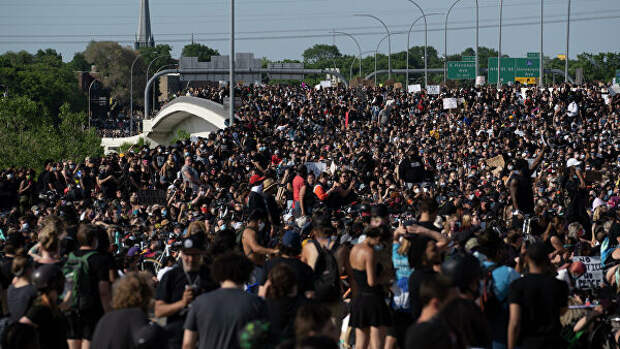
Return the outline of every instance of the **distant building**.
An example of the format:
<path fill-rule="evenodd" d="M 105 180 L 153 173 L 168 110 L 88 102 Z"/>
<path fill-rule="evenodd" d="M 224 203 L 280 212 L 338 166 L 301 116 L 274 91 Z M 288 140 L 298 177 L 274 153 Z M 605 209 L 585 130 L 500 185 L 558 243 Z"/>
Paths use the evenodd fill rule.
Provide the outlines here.
<path fill-rule="evenodd" d="M 136 37 L 135 45 L 135 49 L 138 49 L 142 47 L 154 47 L 155 45 L 153 36 L 151 30 L 150 13 L 149 8 L 149 4 L 148 0 L 140 0 L 140 9 L 138 25 L 138 31 Z"/>
<path fill-rule="evenodd" d="M 202 62 L 198 61 L 198 57 L 181 57 L 179 63 L 180 70 L 195 70 L 202 69 L 206 70 L 217 69 L 229 69 L 229 56 L 212 56 L 210 62 Z M 253 53 L 237 53 L 235 61 L 235 70 L 248 69 L 260 69 L 262 66 L 262 60 L 254 58 Z M 216 82 L 229 80 L 229 74 L 226 72 L 215 74 L 181 74 L 180 81 L 212 81 Z M 242 82 L 247 85 L 261 80 L 261 73 L 235 73 L 235 79 L 236 83 Z"/>

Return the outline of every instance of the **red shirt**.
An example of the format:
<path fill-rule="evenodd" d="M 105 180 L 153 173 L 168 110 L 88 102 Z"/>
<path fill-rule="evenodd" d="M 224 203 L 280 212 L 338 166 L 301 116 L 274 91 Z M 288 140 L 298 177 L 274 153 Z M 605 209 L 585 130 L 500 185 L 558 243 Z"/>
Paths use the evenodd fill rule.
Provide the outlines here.
<path fill-rule="evenodd" d="M 295 202 L 299 202 L 300 200 L 300 191 L 303 186 L 305 186 L 305 182 L 304 178 L 298 175 L 293 179 L 292 185 L 293 187 L 293 198 Z"/>

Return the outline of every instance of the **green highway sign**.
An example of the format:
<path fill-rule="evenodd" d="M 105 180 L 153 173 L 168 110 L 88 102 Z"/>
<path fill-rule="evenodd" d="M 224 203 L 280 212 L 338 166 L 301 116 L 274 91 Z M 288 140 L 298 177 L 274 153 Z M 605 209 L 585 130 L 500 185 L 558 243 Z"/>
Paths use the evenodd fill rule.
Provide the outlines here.
<path fill-rule="evenodd" d="M 513 82 L 518 78 L 539 78 L 539 60 L 532 58 L 514 58 L 502 57 L 500 76 L 502 83 Z M 488 83 L 490 84 L 497 83 L 497 57 L 489 57 L 488 62 Z"/>
<path fill-rule="evenodd" d="M 471 61 L 475 62 L 475 56 L 462 56 L 462 61 Z"/>
<path fill-rule="evenodd" d="M 540 56 L 539 52 L 528 52 L 527 54 L 527 58 L 539 58 Z"/>
<path fill-rule="evenodd" d="M 464 80 L 471 79 L 471 80 L 475 79 L 475 61 L 448 61 L 447 64 L 447 79 L 452 80 Z"/>

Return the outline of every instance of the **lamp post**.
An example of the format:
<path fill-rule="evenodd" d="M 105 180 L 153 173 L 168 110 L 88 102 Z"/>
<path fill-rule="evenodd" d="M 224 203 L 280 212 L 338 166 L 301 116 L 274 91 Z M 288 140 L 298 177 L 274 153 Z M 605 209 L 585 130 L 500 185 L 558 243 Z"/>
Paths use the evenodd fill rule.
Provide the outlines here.
<path fill-rule="evenodd" d="M 500 76 L 501 68 L 501 59 L 502 53 L 501 49 L 502 29 L 502 16 L 503 0 L 499 0 L 499 29 L 498 50 L 498 61 L 497 68 L 498 66 L 497 77 L 497 89 L 499 90 L 501 87 L 501 74 Z"/>
<path fill-rule="evenodd" d="M 153 114 L 155 113 L 155 82 L 154 80 L 153 86 L 153 90 L 152 94 L 153 98 L 152 106 Z M 174 66 L 177 66 L 178 68 L 178 64 L 169 64 L 161 67 L 155 72 L 155 74 L 162 70 L 162 69 Z"/>
<path fill-rule="evenodd" d="M 359 58 L 360 66 L 360 76 L 363 77 L 363 74 L 361 68 L 361 56 L 368 53 L 371 53 L 376 52 L 371 50 L 372 51 L 365 51 L 360 53 L 360 60 Z M 350 77 L 349 81 L 351 81 L 352 73 L 352 67 L 355 62 L 355 57 L 351 63 L 350 68 Z"/>
<path fill-rule="evenodd" d="M 364 75 L 362 73 L 362 65 L 361 60 L 362 52 L 361 47 L 357 39 L 352 35 L 348 33 L 344 32 L 339 32 L 337 31 L 332 33 L 337 34 L 345 35 L 352 39 L 354 41 L 358 48 L 359 56 L 358 55 L 359 61 L 359 67 L 360 75 Z M 350 76 L 350 78 L 349 81 L 351 78 Z"/>
<path fill-rule="evenodd" d="M 230 0 L 230 42 L 229 73 L 229 127 L 233 127 L 234 117 L 234 85 L 235 77 L 234 73 L 235 65 L 234 58 L 235 60 L 235 33 L 234 0 Z"/>
<path fill-rule="evenodd" d="M 479 5 L 478 0 L 475 0 L 476 10 L 476 18 L 475 41 L 475 70 L 476 78 L 479 74 L 479 60 L 478 56 L 479 36 Z M 448 18 L 450 13 L 453 8 L 460 0 L 455 0 L 451 6 L 446 14 L 444 24 L 444 75 L 444 84 L 446 83 L 447 77 L 446 68 L 447 70 L 447 28 Z"/>
<path fill-rule="evenodd" d="M 91 127 L 91 89 L 92 85 L 98 80 L 93 79 L 93 81 L 89 84 L 88 93 L 88 124 L 89 130 Z"/>
<path fill-rule="evenodd" d="M 422 8 L 416 2 L 412 0 L 407 0 L 410 2 L 419 9 L 424 19 L 425 25 L 425 39 L 424 58 L 424 62 L 425 88 L 428 84 L 428 70 L 427 63 L 428 57 L 427 57 L 428 35 L 428 25 L 427 21 L 426 16 Z"/>
<path fill-rule="evenodd" d="M 378 21 L 382 24 L 385 29 L 387 33 L 388 43 L 388 79 L 391 79 L 391 71 L 392 73 L 391 64 L 391 41 L 389 28 L 387 26 L 382 20 L 377 17 L 373 15 L 367 14 L 357 14 L 353 16 L 355 16 L 372 18 Z"/>
<path fill-rule="evenodd" d="M 414 20 L 411 25 L 408 32 L 407 42 L 406 63 L 406 83 L 408 86 L 409 80 L 409 74 L 408 70 L 409 66 L 409 58 L 410 42 L 410 38 L 411 32 L 413 28 L 418 21 L 424 17 L 426 17 L 436 15 L 442 15 L 442 13 L 432 13 L 424 15 L 423 15 Z M 425 27 L 425 31 L 426 33 L 426 29 Z"/>
<path fill-rule="evenodd" d="M 377 73 L 376 75 L 377 69 L 377 53 L 380 45 L 385 39 L 389 37 L 389 33 L 388 35 L 384 36 L 378 43 L 376 48 L 374 52 L 375 59 L 374 76 L 374 81 L 375 87 L 377 84 Z"/>
<path fill-rule="evenodd" d="M 147 67 L 146 74 L 146 80 L 144 81 L 148 82 L 149 78 L 149 73 L 151 65 L 157 60 L 163 57 L 169 57 L 166 55 L 159 55 L 152 60 Z M 146 115 L 143 117 L 147 118 L 148 116 Z M 154 86 L 153 88 L 153 94 L 154 92 Z M 153 107 L 152 110 L 154 110 Z"/>
<path fill-rule="evenodd" d="M 133 135 L 133 126 L 134 122 L 133 107 L 133 69 L 134 65 L 138 59 L 141 55 L 139 52 L 138 55 L 137 55 L 132 63 L 130 70 L 130 135 Z"/>
<path fill-rule="evenodd" d="M 539 69 L 539 74 L 538 87 L 541 88 L 544 86 L 544 68 L 543 63 L 544 65 L 543 56 L 543 34 L 544 32 L 543 27 L 544 19 L 543 21 L 544 0 L 540 0 L 540 36 Z"/>
<path fill-rule="evenodd" d="M 565 83 L 568 82 L 568 72 L 569 58 L 570 26 L 571 2 L 571 0 L 568 0 L 567 15 L 566 36 L 566 47 L 565 62 L 564 73 L 565 79 Z"/>

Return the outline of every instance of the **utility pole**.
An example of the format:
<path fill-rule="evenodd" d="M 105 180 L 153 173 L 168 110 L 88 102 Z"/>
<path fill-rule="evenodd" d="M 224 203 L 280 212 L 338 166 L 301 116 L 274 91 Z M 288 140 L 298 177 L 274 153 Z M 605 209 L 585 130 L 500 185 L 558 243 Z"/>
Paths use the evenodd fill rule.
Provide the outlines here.
<path fill-rule="evenodd" d="M 233 127 L 234 117 L 234 92 L 235 78 L 234 74 L 235 64 L 235 47 L 234 42 L 235 38 L 234 13 L 234 0 L 230 0 L 230 50 L 229 65 L 230 65 L 229 74 L 229 127 Z"/>

